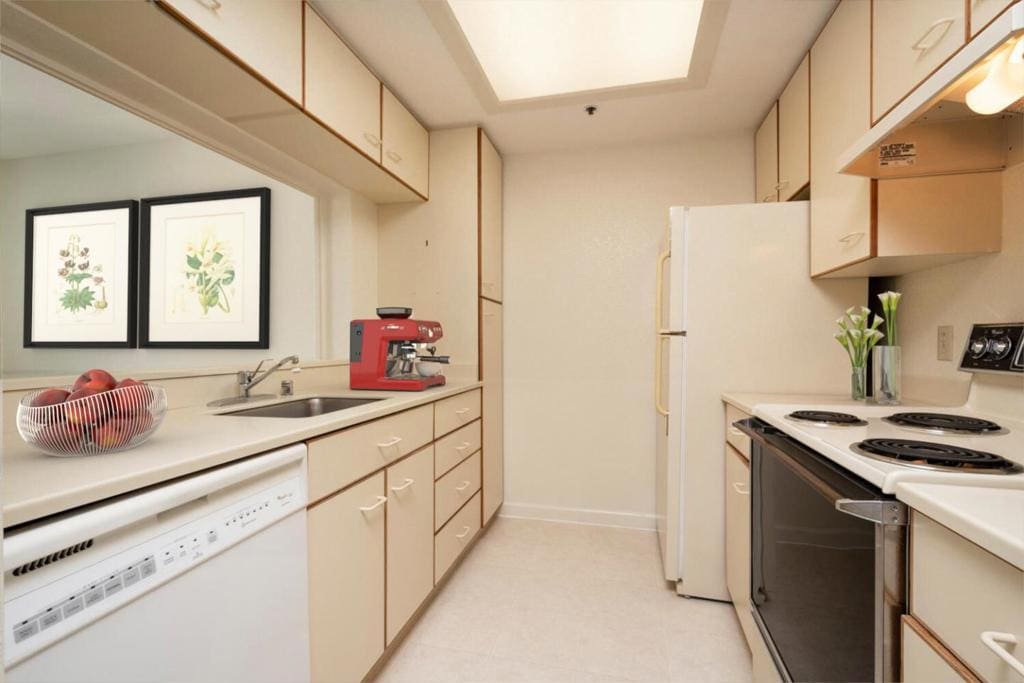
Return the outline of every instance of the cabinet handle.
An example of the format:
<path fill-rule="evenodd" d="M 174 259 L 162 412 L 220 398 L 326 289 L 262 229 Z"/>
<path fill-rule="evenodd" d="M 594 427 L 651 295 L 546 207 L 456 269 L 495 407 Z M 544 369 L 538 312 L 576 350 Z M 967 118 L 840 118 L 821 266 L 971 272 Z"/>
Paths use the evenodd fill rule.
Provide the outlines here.
<path fill-rule="evenodd" d="M 780 180 L 775 186 L 776 191 L 780 191 L 784 188 L 789 185 L 789 181 L 787 180 Z"/>
<path fill-rule="evenodd" d="M 377 444 L 378 448 L 383 449 L 389 448 L 399 444 L 403 439 L 397 436 L 389 440 L 382 443 Z"/>
<path fill-rule="evenodd" d="M 768 202 L 774 200 L 772 199 L 777 199 L 777 197 L 774 193 L 772 194 L 768 194 L 763 197 L 761 201 L 764 202 Z"/>
<path fill-rule="evenodd" d="M 841 237 L 836 240 L 847 245 L 859 241 L 865 234 L 865 232 L 851 232 Z"/>
<path fill-rule="evenodd" d="M 389 149 L 386 154 L 393 162 L 398 163 L 402 161 L 402 157 L 398 153 L 393 150 Z"/>
<path fill-rule="evenodd" d="M 985 631 L 980 634 L 980 638 L 984 645 L 988 648 L 1020 675 L 1024 677 L 1024 664 L 1018 659 L 1008 652 L 1002 645 L 1007 644 L 1014 645 L 1018 644 L 1018 639 L 1014 634 L 994 631 Z"/>
<path fill-rule="evenodd" d="M 470 486 L 471 482 L 469 481 L 463 481 L 459 486 L 455 487 L 455 491 L 460 492 L 460 493 L 464 491 Z"/>
<path fill-rule="evenodd" d="M 471 530 L 470 526 L 464 526 L 462 534 L 458 534 L 454 537 L 461 540 L 466 538 L 469 534 Z"/>
<path fill-rule="evenodd" d="M 455 450 L 461 452 L 465 451 L 471 444 L 471 442 L 466 441 L 468 442 L 464 442 L 460 445 L 455 447 Z"/>
<path fill-rule="evenodd" d="M 196 0 L 196 2 L 205 8 L 213 11 L 217 11 L 222 7 L 222 3 L 218 0 Z"/>
<path fill-rule="evenodd" d="M 377 501 L 373 504 L 369 506 L 359 508 L 360 511 L 365 514 L 373 511 L 383 506 L 388 500 L 386 496 L 377 496 Z"/>
<path fill-rule="evenodd" d="M 945 37 L 951 27 L 956 20 L 956 17 L 945 17 L 934 22 L 929 26 L 921 37 L 911 46 L 914 51 L 926 52 L 932 48 Z M 925 40 L 934 33 L 939 26 L 944 26 L 944 30 L 938 33 L 937 37 L 930 41 Z"/>
<path fill-rule="evenodd" d="M 460 417 L 466 414 L 470 411 L 470 408 L 466 407 L 467 408 L 461 408 L 454 411 L 455 415 L 460 416 Z"/>
<path fill-rule="evenodd" d="M 414 479 L 410 478 L 406 478 L 402 484 L 391 488 L 391 492 L 399 492 L 404 490 L 410 487 L 414 483 Z"/>
<path fill-rule="evenodd" d="M 739 437 L 746 435 L 742 431 L 735 427 L 730 426 L 728 431 L 731 435 Z"/>
<path fill-rule="evenodd" d="M 367 142 L 369 142 L 372 146 L 377 147 L 381 147 L 381 142 L 380 138 L 376 135 L 368 132 L 364 132 L 363 135 Z"/>
<path fill-rule="evenodd" d="M 749 486 L 745 487 L 742 482 L 733 482 L 732 486 L 737 493 L 741 495 L 749 495 L 750 491 Z"/>

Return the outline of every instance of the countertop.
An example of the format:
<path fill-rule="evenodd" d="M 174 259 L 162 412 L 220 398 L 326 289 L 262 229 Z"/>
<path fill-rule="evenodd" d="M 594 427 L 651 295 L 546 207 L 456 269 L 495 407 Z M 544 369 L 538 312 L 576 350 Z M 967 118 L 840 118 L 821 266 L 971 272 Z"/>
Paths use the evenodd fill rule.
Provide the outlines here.
<path fill-rule="evenodd" d="M 1024 571 L 1024 490 L 990 488 L 926 483 L 901 483 L 896 486 L 896 496 L 912 508 L 925 515 L 1020 569 Z"/>
<path fill-rule="evenodd" d="M 847 395 L 823 394 L 794 394 L 770 393 L 726 392 L 721 395 L 723 401 L 749 414 L 753 414 L 755 406 L 759 404 L 819 404 L 842 405 L 863 405 L 864 401 L 855 401 Z"/>
<path fill-rule="evenodd" d="M 481 387 L 481 382 L 449 381 L 447 385 L 418 392 L 318 391 L 297 394 L 293 397 L 219 408 L 194 407 L 169 410 L 161 427 L 147 442 L 129 451 L 87 457 L 63 458 L 48 456 L 25 443 L 15 431 L 5 430 L 2 475 L 3 525 L 10 527 L 192 473 L 272 449 L 301 441 Z M 218 414 L 248 407 L 304 398 L 309 396 L 349 396 L 384 399 L 361 406 L 310 418 L 225 417 Z"/>

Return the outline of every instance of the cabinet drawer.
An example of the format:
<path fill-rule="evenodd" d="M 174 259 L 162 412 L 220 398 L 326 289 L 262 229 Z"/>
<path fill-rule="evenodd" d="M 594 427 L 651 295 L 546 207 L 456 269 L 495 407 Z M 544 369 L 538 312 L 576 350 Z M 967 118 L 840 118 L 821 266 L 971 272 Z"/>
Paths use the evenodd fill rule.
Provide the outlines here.
<path fill-rule="evenodd" d="M 429 138 L 427 131 L 385 86 L 382 97 L 382 110 L 383 166 L 425 197 L 428 192 L 428 172 Z"/>
<path fill-rule="evenodd" d="M 439 478 L 479 449 L 481 445 L 481 422 L 478 420 L 437 441 L 435 451 L 435 478 Z"/>
<path fill-rule="evenodd" d="M 901 661 L 902 675 L 901 680 L 905 683 L 960 683 L 964 681 L 975 682 L 979 680 L 921 624 L 912 617 L 904 614 L 902 622 L 902 652 Z"/>
<path fill-rule="evenodd" d="M 298 0 L 220 0 L 216 2 L 195 0 L 160 0 L 162 4 L 213 42 L 232 55 L 295 102 L 302 103 L 303 3 Z"/>
<path fill-rule="evenodd" d="M 965 0 L 875 0 L 872 4 L 872 118 L 875 122 L 883 116 L 965 43 Z"/>
<path fill-rule="evenodd" d="M 439 581 L 466 548 L 480 529 L 481 496 L 479 492 L 435 535 L 435 584 Z"/>
<path fill-rule="evenodd" d="M 913 513 L 911 530 L 911 555 L 910 612 L 983 679 L 992 683 L 1020 683 L 1021 677 L 988 646 L 982 640 L 982 634 L 989 632 L 1009 633 L 1024 643 L 1024 572 L 991 554 L 924 515 Z M 1024 657 L 1019 644 L 1011 653 L 1020 661 Z M 955 586 L 985 587 L 977 590 L 951 590 Z"/>
<path fill-rule="evenodd" d="M 478 389 L 439 401 L 434 404 L 434 432 L 435 438 L 439 437 L 459 428 L 480 417 L 481 413 L 481 393 Z"/>
<path fill-rule="evenodd" d="M 481 485 L 481 456 L 478 452 L 472 456 L 447 474 L 435 483 L 435 530 L 439 530 L 457 510 L 479 490 Z"/>
<path fill-rule="evenodd" d="M 416 450 L 432 440 L 432 406 L 426 405 L 309 441 L 309 454 L 308 461 L 309 495 L 311 502 L 324 497 Z"/>
<path fill-rule="evenodd" d="M 750 438 L 745 434 L 733 425 L 737 421 L 750 418 L 750 415 L 730 404 L 726 403 L 726 441 L 735 448 L 743 458 L 749 461 L 750 457 Z"/>

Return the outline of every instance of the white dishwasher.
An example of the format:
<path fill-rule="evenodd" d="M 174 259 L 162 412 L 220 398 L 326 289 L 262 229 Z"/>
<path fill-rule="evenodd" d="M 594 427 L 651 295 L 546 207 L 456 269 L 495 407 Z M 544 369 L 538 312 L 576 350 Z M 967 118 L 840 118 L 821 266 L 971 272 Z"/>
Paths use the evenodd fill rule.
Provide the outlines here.
<path fill-rule="evenodd" d="M 305 445 L 297 445 L 243 460 L 17 528 L 4 539 L 4 661 L 8 683 L 144 682 L 305 683 L 309 681 L 309 652 Z"/>

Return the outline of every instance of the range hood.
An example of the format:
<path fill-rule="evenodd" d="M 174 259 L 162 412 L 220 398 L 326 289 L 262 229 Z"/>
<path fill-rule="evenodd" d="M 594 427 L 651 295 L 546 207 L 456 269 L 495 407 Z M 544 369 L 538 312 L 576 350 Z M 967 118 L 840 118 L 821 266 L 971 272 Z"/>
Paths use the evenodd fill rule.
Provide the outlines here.
<path fill-rule="evenodd" d="M 1018 2 L 972 39 L 879 121 L 837 159 L 837 172 L 874 178 L 900 178 L 1000 170 L 1024 160 L 1024 101 L 1018 101 L 1000 113 L 985 116 L 974 113 L 964 104 L 967 92 L 983 80 L 993 59 L 1016 44 L 1024 34 L 1024 2 Z"/>

